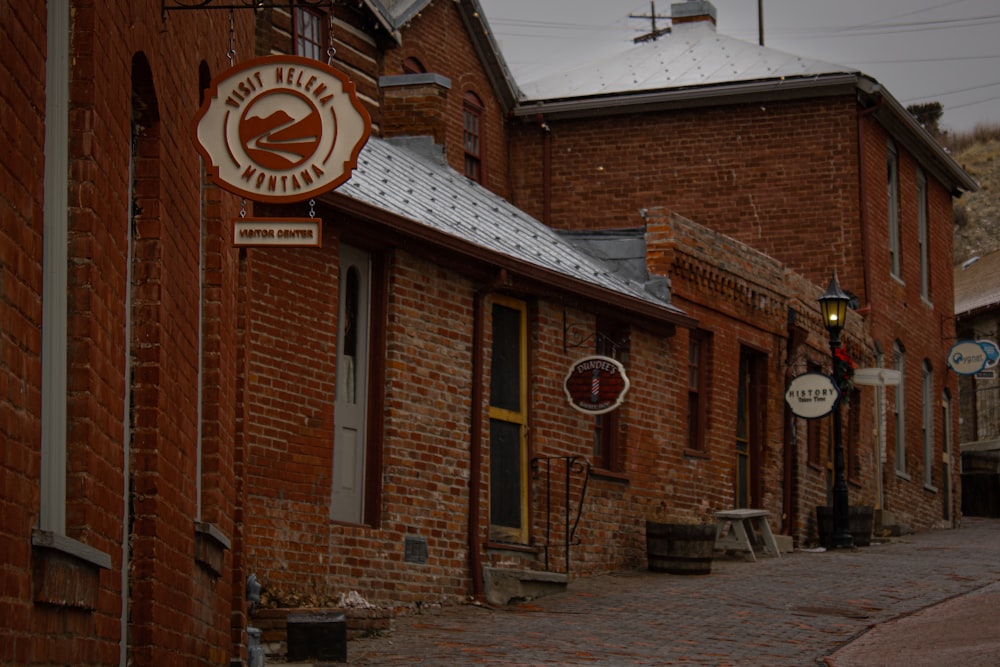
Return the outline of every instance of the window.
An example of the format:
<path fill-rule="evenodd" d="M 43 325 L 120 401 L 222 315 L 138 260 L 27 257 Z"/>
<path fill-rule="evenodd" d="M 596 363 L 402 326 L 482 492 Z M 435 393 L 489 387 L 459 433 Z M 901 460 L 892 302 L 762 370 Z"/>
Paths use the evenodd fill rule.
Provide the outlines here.
<path fill-rule="evenodd" d="M 942 460 L 941 493 L 943 502 L 942 513 L 942 518 L 946 520 L 952 520 L 951 478 L 952 474 L 952 416 L 951 395 L 947 389 L 943 392 L 941 406 L 942 430 Z"/>
<path fill-rule="evenodd" d="M 408 57 L 403 60 L 402 64 L 403 74 L 413 74 L 426 73 L 426 70 L 421 61 L 413 57 Z"/>
<path fill-rule="evenodd" d="M 326 32 L 323 28 L 325 15 L 319 10 L 313 8 L 295 7 L 293 11 L 294 16 L 293 27 L 293 50 L 295 54 L 312 59 L 326 61 Z"/>
<path fill-rule="evenodd" d="M 619 410 L 617 409 L 594 417 L 594 439 L 593 462 L 594 467 L 609 471 L 622 472 L 625 467 L 621 449 L 619 427 Z M 616 359 L 624 364 L 626 362 L 627 348 L 623 342 L 627 340 L 627 330 L 616 323 L 599 320 L 597 324 L 595 353 Z"/>
<path fill-rule="evenodd" d="M 920 279 L 920 286 L 921 296 L 925 299 L 930 299 L 930 286 L 929 241 L 928 218 L 928 198 L 926 177 L 922 170 L 918 170 L 917 175 L 918 234 Z"/>
<path fill-rule="evenodd" d="M 895 413 L 894 417 L 895 437 L 895 470 L 897 474 L 905 476 L 906 470 L 905 408 L 905 352 L 900 342 L 895 342 L 894 347 L 894 369 L 900 372 L 900 380 L 895 389 Z"/>
<path fill-rule="evenodd" d="M 482 127 L 483 104 L 473 92 L 467 92 L 464 97 L 463 116 L 464 174 L 470 179 L 480 184 L 483 180 L 483 146 L 481 137 Z"/>
<path fill-rule="evenodd" d="M 699 331 L 692 331 L 689 340 L 688 371 L 688 415 L 687 419 L 688 435 L 687 445 L 689 450 L 700 451 L 706 451 L 706 437 L 708 390 L 708 369 L 711 338 L 709 332 Z"/>
<path fill-rule="evenodd" d="M 922 401 L 922 433 L 924 461 L 924 484 L 928 487 L 933 487 L 934 452 L 934 411 L 933 370 L 929 361 L 925 360 L 923 366 L 922 389 L 921 397 Z"/>
<path fill-rule="evenodd" d="M 527 308 L 523 301 L 497 296 L 494 300 L 492 311 L 492 347 L 489 412 L 490 422 L 489 438 L 490 500 L 490 539 L 494 541 L 526 544 L 528 540 L 527 463 Z"/>
<path fill-rule="evenodd" d="M 67 211 L 69 160 L 69 120 L 67 112 L 69 96 L 70 9 L 67 3 L 48 3 L 48 56 L 46 60 L 46 106 L 44 187 L 43 321 L 41 341 L 42 349 L 41 359 L 43 376 L 41 391 L 41 463 L 39 528 L 61 536 L 65 534 L 66 519 L 67 392 L 68 297 L 67 293 L 69 256 Z"/>
<path fill-rule="evenodd" d="M 899 167 L 898 154 L 894 143 L 890 140 L 887 151 L 888 222 L 890 261 L 890 271 L 892 276 L 901 279 L 901 242 L 899 196 Z"/>

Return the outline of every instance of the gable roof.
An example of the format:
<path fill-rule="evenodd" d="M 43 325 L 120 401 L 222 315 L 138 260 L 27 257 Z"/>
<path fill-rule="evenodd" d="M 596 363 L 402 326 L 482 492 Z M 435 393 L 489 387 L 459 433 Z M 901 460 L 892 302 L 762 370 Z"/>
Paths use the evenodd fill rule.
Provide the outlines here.
<path fill-rule="evenodd" d="M 576 249 L 553 230 L 497 195 L 455 171 L 446 164 L 440 147 L 427 137 L 386 140 L 372 137 L 362 151 L 352 178 L 336 189 L 336 194 L 363 203 L 392 217 L 388 222 L 406 233 L 427 239 L 449 252 L 464 254 L 476 263 L 485 263 L 521 275 L 530 275 L 533 281 L 587 298 L 614 304 L 623 310 L 666 323 L 691 326 L 695 321 L 663 298 L 660 285 L 651 285 L 649 291 L 643 282 L 621 278 L 612 268 Z"/>
<path fill-rule="evenodd" d="M 514 107 L 520 94 L 513 77 L 494 38 L 481 6 L 477 0 L 454 0 L 454 4 L 465 26 L 472 44 L 494 91 L 505 112 Z M 431 0 L 362 0 L 383 27 L 398 43 L 402 43 L 401 29 L 433 1 Z"/>

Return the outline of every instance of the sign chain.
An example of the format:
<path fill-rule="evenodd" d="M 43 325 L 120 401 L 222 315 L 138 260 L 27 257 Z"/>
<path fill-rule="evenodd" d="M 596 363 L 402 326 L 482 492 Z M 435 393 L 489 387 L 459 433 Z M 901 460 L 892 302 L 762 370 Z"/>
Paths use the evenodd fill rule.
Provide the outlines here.
<path fill-rule="evenodd" d="M 235 46 L 235 30 L 234 11 L 231 7 L 229 14 L 229 48 L 226 55 L 229 61 L 230 67 L 232 67 L 234 63 L 236 53 Z"/>
<path fill-rule="evenodd" d="M 336 50 L 334 46 L 334 8 L 335 0 L 330 0 L 330 8 L 328 18 L 328 36 L 327 59 L 327 64 L 332 65 Z"/>

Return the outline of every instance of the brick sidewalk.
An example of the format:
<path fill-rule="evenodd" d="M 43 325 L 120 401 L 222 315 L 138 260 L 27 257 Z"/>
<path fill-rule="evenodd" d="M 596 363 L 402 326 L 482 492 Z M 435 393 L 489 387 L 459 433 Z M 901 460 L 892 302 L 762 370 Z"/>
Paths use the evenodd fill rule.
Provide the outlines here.
<path fill-rule="evenodd" d="M 389 636 L 348 642 L 348 660 L 353 665 L 433 665 L 452 667 L 467 665 L 684 665 L 799 667 L 826 663 L 825 659 L 872 627 L 1000 581 L 1000 520 L 967 519 L 961 529 L 930 531 L 850 551 L 796 552 L 780 559 L 762 558 L 755 563 L 729 559 L 716 561 L 711 575 L 689 577 L 636 571 L 583 579 L 571 583 L 567 592 L 495 610 L 471 605 L 397 618 Z"/>

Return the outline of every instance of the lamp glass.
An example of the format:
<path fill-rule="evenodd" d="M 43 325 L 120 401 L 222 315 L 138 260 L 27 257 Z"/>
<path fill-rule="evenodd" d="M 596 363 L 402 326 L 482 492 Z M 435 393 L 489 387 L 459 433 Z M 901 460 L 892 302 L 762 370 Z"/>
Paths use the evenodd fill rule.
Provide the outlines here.
<path fill-rule="evenodd" d="M 843 328 L 845 324 L 846 312 L 850 297 L 840 289 L 836 276 L 834 275 L 827 290 L 819 299 L 820 305 L 826 328 L 829 330 L 839 330 Z"/>

